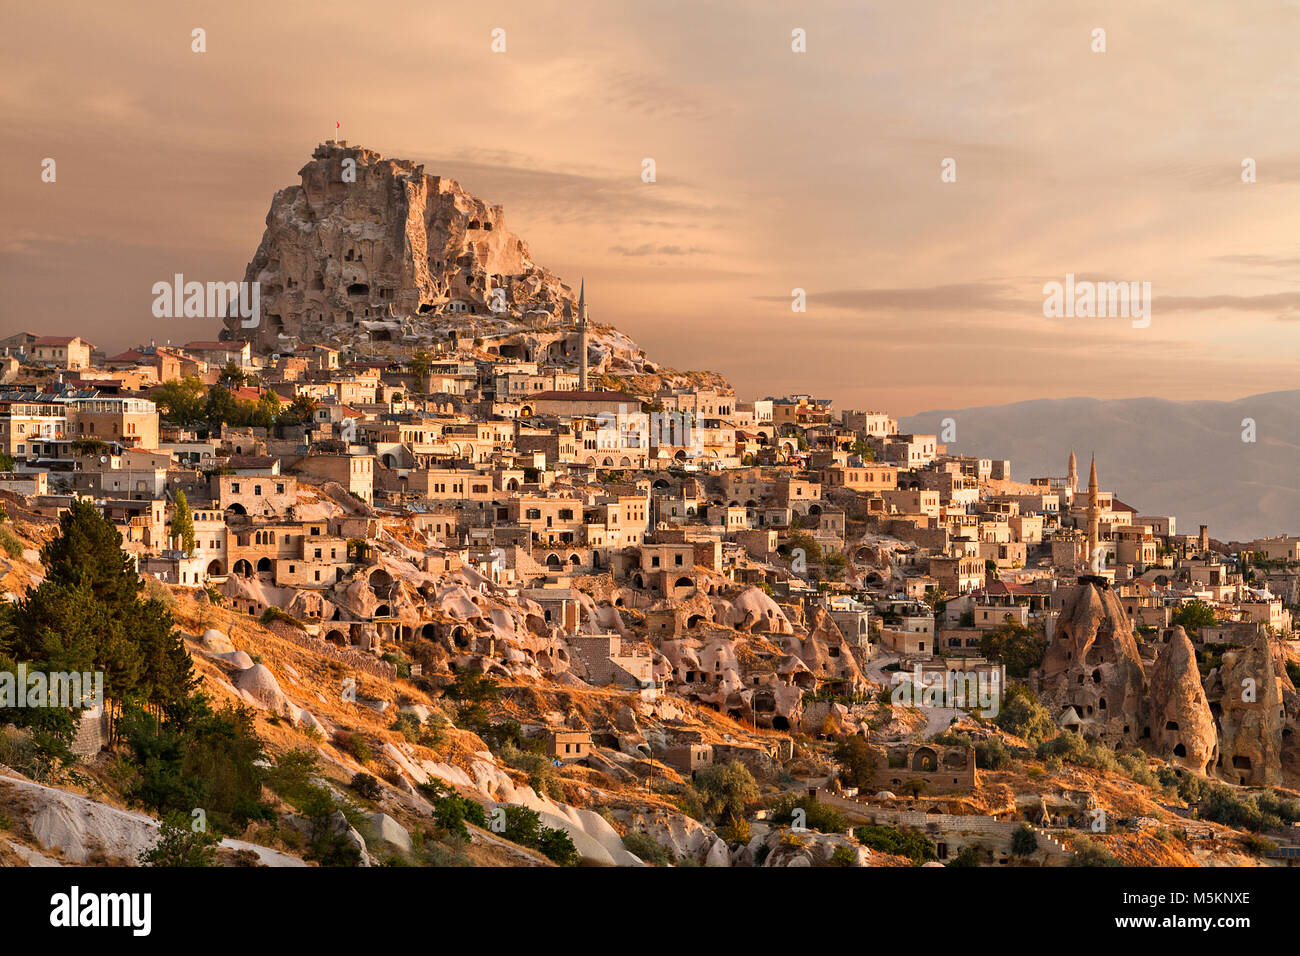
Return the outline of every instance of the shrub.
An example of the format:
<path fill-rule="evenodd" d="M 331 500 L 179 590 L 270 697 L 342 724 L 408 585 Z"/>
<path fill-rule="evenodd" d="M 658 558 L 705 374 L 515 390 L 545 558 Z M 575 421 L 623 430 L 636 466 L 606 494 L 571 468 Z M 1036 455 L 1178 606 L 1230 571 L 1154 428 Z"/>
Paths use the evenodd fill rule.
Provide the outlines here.
<path fill-rule="evenodd" d="M 1011 851 L 1013 855 L 1027 857 L 1036 853 L 1039 849 L 1037 836 L 1033 828 L 1027 823 L 1022 825 L 1012 834 Z"/>
<path fill-rule="evenodd" d="M 219 838 L 205 829 L 195 831 L 185 814 L 175 814 L 162 821 L 157 841 L 152 847 L 140 853 L 139 864 L 148 867 L 210 867 L 216 865 L 216 848 L 220 842 Z"/>
<path fill-rule="evenodd" d="M 1072 854 L 1068 865 L 1079 867 L 1118 867 L 1122 865 L 1104 844 L 1085 836 L 1076 836 L 1071 843 Z"/>
<path fill-rule="evenodd" d="M 973 847 L 968 846 L 961 849 L 958 854 L 946 865 L 950 867 L 977 867 L 981 865 L 981 858 L 979 852 Z"/>
<path fill-rule="evenodd" d="M 758 788 L 748 769 L 737 759 L 724 764 L 715 764 L 698 772 L 696 776 L 696 788 L 699 793 L 704 814 L 715 820 L 744 816 L 746 805 L 758 797 Z"/>
<path fill-rule="evenodd" d="M 656 866 L 666 866 L 673 862 L 672 854 L 647 833 L 633 830 L 623 837 L 623 845 L 628 851 L 647 863 Z"/>
<path fill-rule="evenodd" d="M 854 735 L 846 738 L 839 743 L 834 753 L 834 758 L 840 765 L 840 778 L 848 787 L 870 788 L 876 766 L 876 759 L 865 738 L 859 735 Z"/>
<path fill-rule="evenodd" d="M 850 848 L 846 846 L 837 846 L 832 853 L 829 862 L 829 866 L 840 867 L 850 867 L 857 865 L 857 854 Z"/>
<path fill-rule="evenodd" d="M 383 793 L 382 787 L 377 779 L 370 774 L 362 772 L 354 775 L 350 783 L 351 789 L 364 799 L 374 801 L 379 800 Z"/>
<path fill-rule="evenodd" d="M 752 827 L 744 817 L 732 816 L 728 820 L 727 824 L 718 831 L 720 837 L 728 844 L 747 844 L 752 837 Z"/>
<path fill-rule="evenodd" d="M 539 851 L 549 859 L 561 866 L 574 866 L 581 860 L 572 839 L 565 830 L 542 826 L 538 812 L 522 806 L 513 805 L 505 807 L 505 826 L 501 835 L 513 842 Z"/>
<path fill-rule="evenodd" d="M 476 801 L 461 796 L 435 779 L 420 785 L 418 789 L 433 803 L 433 816 L 436 823 L 441 829 L 454 836 L 467 840 L 469 836 L 467 823 L 483 829 L 487 826 L 486 812 L 483 806 Z"/>
<path fill-rule="evenodd" d="M 21 557 L 24 549 L 21 542 L 8 527 L 0 526 L 0 547 L 2 547 L 6 555 L 11 559 L 16 559 Z"/>
<path fill-rule="evenodd" d="M 1042 740 L 1055 731 L 1055 725 L 1049 713 L 1029 688 L 1021 684 L 1012 684 L 1007 688 L 1002 705 L 994 721 L 1000 729 L 1020 737 L 1031 743 Z"/>
<path fill-rule="evenodd" d="M 933 860 L 937 860 L 937 847 L 923 835 L 914 831 L 904 831 L 895 827 L 880 825 L 858 827 L 854 832 L 854 836 L 866 847 L 883 852 L 908 858 L 916 865 Z"/>
<path fill-rule="evenodd" d="M 1257 856 L 1262 856 L 1266 854 L 1277 850 L 1278 845 L 1272 841 L 1255 834 L 1248 834 L 1245 838 L 1245 846 L 1248 851 Z"/>
<path fill-rule="evenodd" d="M 812 830 L 827 833 L 838 833 L 847 831 L 847 825 L 842 815 L 834 808 L 819 802 L 807 794 L 797 797 L 790 795 L 782 798 L 773 808 L 771 818 L 773 823 L 780 825 L 792 825 L 796 810 L 803 811 L 803 825 Z"/>

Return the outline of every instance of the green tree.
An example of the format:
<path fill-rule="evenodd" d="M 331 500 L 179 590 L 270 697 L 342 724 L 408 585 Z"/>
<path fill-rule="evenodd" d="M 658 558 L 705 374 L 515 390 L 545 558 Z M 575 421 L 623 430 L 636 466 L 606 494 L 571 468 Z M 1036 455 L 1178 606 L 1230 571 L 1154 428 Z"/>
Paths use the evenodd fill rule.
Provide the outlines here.
<path fill-rule="evenodd" d="M 738 759 L 722 764 L 714 764 L 696 773 L 695 785 L 701 796 L 703 813 L 714 820 L 724 820 L 730 817 L 743 817 L 748 803 L 758 797 L 758 788 L 749 770 Z"/>
<path fill-rule="evenodd" d="M 188 505 L 187 498 L 183 490 L 178 490 L 175 497 L 172 524 L 172 538 L 180 538 L 181 546 L 187 555 L 192 554 L 195 549 L 195 531 L 192 513 Z"/>
<path fill-rule="evenodd" d="M 425 380 L 429 375 L 432 367 L 433 355 L 428 350 L 423 350 L 416 353 L 407 364 L 414 380 L 413 391 L 422 393 L 425 386 Z"/>
<path fill-rule="evenodd" d="M 193 425 L 205 421 L 205 386 L 196 376 L 190 376 L 182 379 L 165 382 L 150 391 L 149 397 L 157 405 L 161 418 L 167 422 L 180 425 Z"/>
<path fill-rule="evenodd" d="M 1030 743 L 1040 741 L 1056 731 L 1056 727 L 1047 710 L 1029 688 L 1022 684 L 1012 684 L 1007 688 L 1000 710 L 993 720 L 1000 729 L 1023 738 Z"/>
<path fill-rule="evenodd" d="M 1195 637 L 1200 628 L 1215 625 L 1217 621 L 1213 608 L 1205 602 L 1199 599 L 1195 599 L 1181 605 L 1170 617 L 1170 626 L 1182 626 L 1190 637 Z"/>
<path fill-rule="evenodd" d="M 797 549 L 803 549 L 805 559 L 808 564 L 817 564 L 821 559 L 821 547 L 811 535 L 803 531 L 792 531 L 789 536 L 788 550 L 792 554 Z"/>
<path fill-rule="evenodd" d="M 1039 631 L 1008 621 L 980 637 L 980 649 L 984 656 L 1001 662 L 1006 665 L 1008 677 L 1026 679 L 1030 672 L 1041 665 L 1048 643 Z"/>
<path fill-rule="evenodd" d="M 771 821 L 779 825 L 792 825 L 796 819 L 796 811 L 802 811 L 799 815 L 803 827 L 823 833 L 836 833 L 847 831 L 846 819 L 835 808 L 820 802 L 805 793 L 800 796 L 788 795 L 783 798 L 772 808 Z"/>
<path fill-rule="evenodd" d="M 278 394 L 273 391 L 267 390 L 262 393 L 256 402 L 249 403 L 244 415 L 245 422 L 254 427 L 271 428 L 281 415 L 282 404 Z"/>
<path fill-rule="evenodd" d="M 230 390 L 219 385 L 213 385 L 208 391 L 202 414 L 202 418 L 214 429 L 224 424 L 237 425 L 241 424 L 241 410 L 235 397 Z"/>
<path fill-rule="evenodd" d="M 838 744 L 834 753 L 834 758 L 841 767 L 840 778 L 847 787 L 869 788 L 872 784 L 877 761 L 866 739 L 858 734 L 844 739 Z"/>
<path fill-rule="evenodd" d="M 161 816 L 203 807 L 214 830 L 237 834 L 252 820 L 272 818 L 273 814 L 261 799 L 262 787 L 267 778 L 264 747 L 255 732 L 253 714 L 247 707 L 229 705 L 215 712 L 204 698 L 196 695 L 191 702 L 193 712 L 184 718 L 158 720 L 135 705 L 128 706 L 121 719 L 123 737 L 140 771 L 129 793 L 133 800 L 154 810 Z"/>
<path fill-rule="evenodd" d="M 281 411 L 279 419 L 280 424 L 291 425 L 309 424 L 313 419 L 314 414 L 319 404 L 316 399 L 306 394 L 297 394 L 287 408 Z"/>
<path fill-rule="evenodd" d="M 233 389 L 244 385 L 248 377 L 244 370 L 232 361 L 222 368 L 218 376 L 217 382 L 224 388 Z"/>

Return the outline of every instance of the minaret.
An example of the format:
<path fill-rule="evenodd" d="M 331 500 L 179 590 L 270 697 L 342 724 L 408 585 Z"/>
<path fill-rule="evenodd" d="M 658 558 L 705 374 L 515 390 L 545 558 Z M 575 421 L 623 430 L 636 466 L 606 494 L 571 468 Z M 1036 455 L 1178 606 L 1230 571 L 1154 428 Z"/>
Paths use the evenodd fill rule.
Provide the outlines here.
<path fill-rule="evenodd" d="M 1069 458 L 1067 474 L 1067 485 L 1068 491 L 1072 494 L 1077 488 L 1078 479 L 1076 455 L 1072 449 Z"/>
<path fill-rule="evenodd" d="M 1087 540 L 1088 544 L 1088 559 L 1091 564 L 1099 544 L 1099 519 L 1098 496 L 1099 492 L 1097 474 L 1094 454 L 1092 458 L 1088 490 L 1087 518 L 1088 524 Z"/>
<path fill-rule="evenodd" d="M 585 392 L 588 388 L 588 323 L 587 310 L 585 302 L 585 277 L 580 285 L 580 296 L 578 306 L 578 321 L 580 360 L 579 371 L 579 390 Z"/>

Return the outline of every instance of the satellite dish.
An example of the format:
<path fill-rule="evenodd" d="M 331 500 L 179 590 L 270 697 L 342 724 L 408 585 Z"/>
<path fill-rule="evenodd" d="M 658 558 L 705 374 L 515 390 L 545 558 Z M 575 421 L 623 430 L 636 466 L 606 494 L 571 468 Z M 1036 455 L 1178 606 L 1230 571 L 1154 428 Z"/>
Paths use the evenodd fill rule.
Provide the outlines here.
<path fill-rule="evenodd" d="M 101 464 L 105 464 L 109 462 L 108 456 L 101 456 L 100 458 L 100 462 Z"/>

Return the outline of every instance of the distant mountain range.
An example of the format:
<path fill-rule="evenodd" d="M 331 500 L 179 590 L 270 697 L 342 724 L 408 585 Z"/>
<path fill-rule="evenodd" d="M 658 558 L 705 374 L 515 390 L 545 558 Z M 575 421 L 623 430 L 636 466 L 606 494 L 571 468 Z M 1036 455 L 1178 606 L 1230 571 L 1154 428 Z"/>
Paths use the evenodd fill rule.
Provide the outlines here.
<path fill-rule="evenodd" d="M 1072 447 L 1077 454 L 1081 487 L 1086 483 L 1090 457 L 1095 451 L 1100 485 L 1143 514 L 1176 516 L 1179 533 L 1194 533 L 1201 522 L 1209 525 L 1211 537 L 1226 541 L 1300 532 L 1300 389 L 1259 394 L 1234 401 L 1171 401 L 1153 398 L 1106 400 L 1080 398 L 1035 400 L 1004 405 L 929 411 L 899 419 L 901 432 L 942 434 L 944 418 L 954 419 L 956 440 L 948 444 L 951 452 L 1012 460 L 1012 478 L 1023 481 L 1042 476 L 1064 476 Z M 1242 441 L 1253 421 L 1254 442 Z"/>

